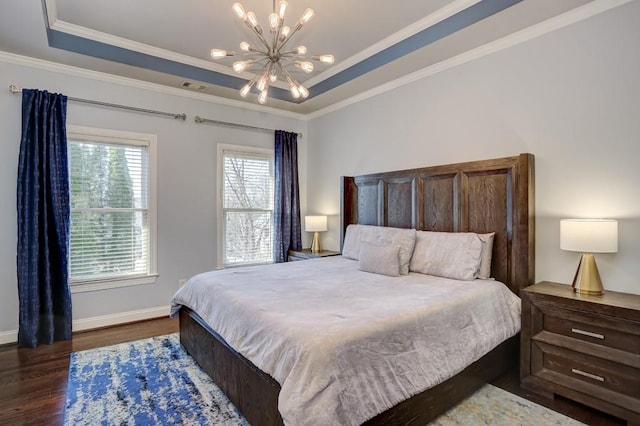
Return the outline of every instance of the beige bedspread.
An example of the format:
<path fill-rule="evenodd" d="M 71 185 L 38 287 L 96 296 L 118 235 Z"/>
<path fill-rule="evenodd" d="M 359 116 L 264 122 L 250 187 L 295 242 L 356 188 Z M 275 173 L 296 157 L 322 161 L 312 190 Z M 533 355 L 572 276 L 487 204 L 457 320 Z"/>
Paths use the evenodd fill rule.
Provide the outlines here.
<path fill-rule="evenodd" d="M 340 256 L 289 263 L 213 271 L 195 276 L 176 293 L 172 301 L 172 316 L 184 305 L 194 310 L 234 348 L 280 384 L 279 410 L 286 425 L 357 425 L 402 401 L 449 378 L 519 331 L 520 327 L 520 300 L 503 284 L 493 281 L 459 281 L 413 273 L 398 277 L 389 277 L 358 271 L 358 262 Z"/>

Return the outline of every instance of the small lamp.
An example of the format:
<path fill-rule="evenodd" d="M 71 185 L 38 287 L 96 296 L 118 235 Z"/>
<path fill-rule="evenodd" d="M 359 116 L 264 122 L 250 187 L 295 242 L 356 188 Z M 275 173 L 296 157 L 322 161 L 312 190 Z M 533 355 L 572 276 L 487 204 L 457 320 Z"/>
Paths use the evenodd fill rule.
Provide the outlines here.
<path fill-rule="evenodd" d="M 618 251 L 618 224 L 616 220 L 594 219 L 565 219 L 560 221 L 560 246 L 562 250 L 575 251 L 583 253 L 573 280 L 572 287 L 576 293 L 592 295 L 602 295 L 604 291 L 593 253 L 614 253 Z"/>
<path fill-rule="evenodd" d="M 327 216 L 305 216 L 305 232 L 314 232 L 313 242 L 311 246 L 311 251 L 315 253 L 322 251 L 321 245 L 319 237 L 319 232 L 327 231 Z"/>

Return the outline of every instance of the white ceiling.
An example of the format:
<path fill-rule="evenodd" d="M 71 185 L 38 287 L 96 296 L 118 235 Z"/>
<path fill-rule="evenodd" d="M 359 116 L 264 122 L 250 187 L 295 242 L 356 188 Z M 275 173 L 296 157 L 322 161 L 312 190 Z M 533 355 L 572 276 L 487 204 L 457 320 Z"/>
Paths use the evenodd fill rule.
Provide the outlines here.
<path fill-rule="evenodd" d="M 255 93 L 243 100 L 237 90 L 243 83 L 231 69 L 232 57 L 216 63 L 208 55 L 212 47 L 237 51 L 240 40 L 253 41 L 249 30 L 231 11 L 232 0 L 191 0 L 169 1 L 147 0 L 3 0 L 0 18 L 0 50 L 26 56 L 179 88 L 186 80 L 205 87 L 200 92 L 215 96 L 255 103 Z M 304 102 L 294 102 L 282 91 L 280 100 L 271 96 L 267 106 L 294 112 L 310 113 L 334 104 L 534 25 L 591 2 L 587 0 L 407 0 L 400 1 L 356 0 L 343 1 L 290 0 L 285 21 L 293 25 L 308 6 L 315 10 L 315 16 L 293 39 L 293 45 L 306 45 L 310 54 L 333 53 L 337 60 L 333 66 L 317 65 L 314 74 L 294 74 L 313 94 Z M 272 6 L 271 0 L 244 0 L 245 10 L 253 10 L 264 28 Z M 244 73 L 241 77 L 249 80 L 254 74 Z"/>

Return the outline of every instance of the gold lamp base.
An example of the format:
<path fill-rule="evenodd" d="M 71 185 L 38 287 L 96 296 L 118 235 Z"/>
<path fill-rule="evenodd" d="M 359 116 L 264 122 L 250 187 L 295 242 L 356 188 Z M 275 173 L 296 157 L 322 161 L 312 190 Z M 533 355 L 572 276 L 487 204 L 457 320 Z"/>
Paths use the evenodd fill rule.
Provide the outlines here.
<path fill-rule="evenodd" d="M 319 236 L 319 232 L 314 232 L 314 235 L 311 247 L 311 251 L 314 253 L 316 253 L 322 251 L 322 249 Z"/>
<path fill-rule="evenodd" d="M 602 295 L 604 292 L 602 281 L 596 264 L 594 255 L 589 253 L 582 254 L 572 285 L 574 292 L 581 294 L 592 295 Z"/>

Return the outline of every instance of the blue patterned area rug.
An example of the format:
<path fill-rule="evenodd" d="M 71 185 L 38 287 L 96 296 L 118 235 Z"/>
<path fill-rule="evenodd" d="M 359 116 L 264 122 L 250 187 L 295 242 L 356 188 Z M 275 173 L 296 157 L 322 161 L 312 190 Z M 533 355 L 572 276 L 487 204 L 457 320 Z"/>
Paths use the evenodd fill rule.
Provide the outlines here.
<path fill-rule="evenodd" d="M 212 425 L 247 426 L 248 424 L 223 393 L 184 351 L 180 345 L 177 333 L 123 344 L 73 353 L 71 357 L 65 407 L 64 425 Z M 581 425 L 581 423 L 490 385 L 486 385 L 457 406 L 435 420 L 432 424 L 441 426 L 458 425 Z"/>

